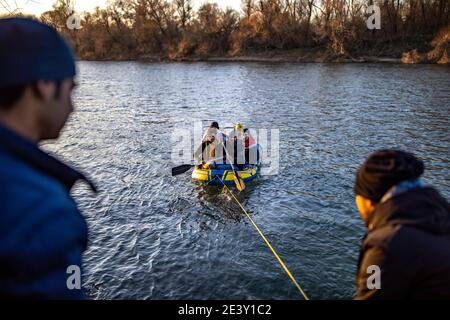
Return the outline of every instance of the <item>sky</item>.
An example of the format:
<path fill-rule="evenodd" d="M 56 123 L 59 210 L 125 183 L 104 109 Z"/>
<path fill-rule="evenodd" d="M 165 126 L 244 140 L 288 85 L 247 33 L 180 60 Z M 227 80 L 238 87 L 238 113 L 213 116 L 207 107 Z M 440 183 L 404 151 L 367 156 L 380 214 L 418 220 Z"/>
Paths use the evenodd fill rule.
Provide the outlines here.
<path fill-rule="evenodd" d="M 51 10 L 54 0 L 0 0 L 0 13 L 4 13 L 7 12 L 4 7 L 8 7 L 13 10 L 18 7 L 22 13 L 29 13 L 33 14 L 38 15 L 46 11 Z M 92 11 L 96 6 L 104 7 L 109 0 L 77 0 L 75 7 L 77 11 Z M 211 0 L 208 2 L 216 2 L 224 7 L 229 6 L 239 11 L 240 7 L 241 0 Z M 194 6 L 198 6 L 204 3 L 209 1 L 206 0 L 193 0 Z"/>

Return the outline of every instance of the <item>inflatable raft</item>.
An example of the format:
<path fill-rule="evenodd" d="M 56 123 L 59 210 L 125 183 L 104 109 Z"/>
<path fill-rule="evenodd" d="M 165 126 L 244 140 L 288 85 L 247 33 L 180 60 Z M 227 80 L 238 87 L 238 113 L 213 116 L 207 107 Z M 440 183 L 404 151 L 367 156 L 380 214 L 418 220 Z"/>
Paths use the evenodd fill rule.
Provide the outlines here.
<path fill-rule="evenodd" d="M 202 182 L 211 185 L 222 185 L 222 182 L 227 185 L 230 186 L 235 184 L 234 179 L 234 173 L 232 169 L 230 164 L 216 164 L 213 169 L 201 169 L 197 167 L 194 170 L 192 174 L 192 179 L 195 181 Z M 246 183 L 254 179 L 259 175 L 261 167 L 261 162 L 251 166 L 245 170 L 236 170 L 240 178 Z"/>
<path fill-rule="evenodd" d="M 192 179 L 196 181 L 211 185 L 222 185 L 222 182 L 230 186 L 235 185 L 234 176 L 234 172 L 230 164 L 215 164 L 213 168 L 207 169 L 200 168 L 196 166 L 192 174 Z M 239 170 L 235 165 L 234 168 L 238 174 L 241 179 L 246 183 L 256 178 L 260 173 L 262 164 L 261 159 L 262 155 L 260 146 L 256 145 L 258 152 L 258 163 L 251 165 L 245 165 L 245 170 Z"/>

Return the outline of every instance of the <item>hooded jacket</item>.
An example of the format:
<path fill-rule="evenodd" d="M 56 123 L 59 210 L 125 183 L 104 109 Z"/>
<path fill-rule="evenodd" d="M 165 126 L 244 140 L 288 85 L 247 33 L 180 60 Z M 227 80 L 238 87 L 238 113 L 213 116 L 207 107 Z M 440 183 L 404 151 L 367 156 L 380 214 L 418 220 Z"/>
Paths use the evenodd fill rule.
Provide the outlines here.
<path fill-rule="evenodd" d="M 423 188 L 415 188 L 395 196 L 377 205 L 375 210 L 368 219 L 368 231 L 362 243 L 357 275 L 357 292 L 356 299 L 360 300 L 373 299 L 450 299 L 450 205 L 434 188 L 427 187 Z M 373 271 L 368 272 L 370 266 L 377 266 L 381 269 L 380 282 L 380 289 L 368 289 L 367 282 Z"/>
<path fill-rule="evenodd" d="M 83 291 L 71 288 L 66 284 L 69 279 L 68 268 L 72 266 L 82 267 L 82 254 L 87 244 L 87 226 L 84 218 L 80 213 L 75 202 L 70 195 L 70 191 L 77 180 L 86 180 L 95 191 L 95 188 L 82 174 L 65 165 L 42 151 L 37 146 L 7 129 L 0 126 L 0 298 L 17 299 L 80 299 L 84 297 Z"/>

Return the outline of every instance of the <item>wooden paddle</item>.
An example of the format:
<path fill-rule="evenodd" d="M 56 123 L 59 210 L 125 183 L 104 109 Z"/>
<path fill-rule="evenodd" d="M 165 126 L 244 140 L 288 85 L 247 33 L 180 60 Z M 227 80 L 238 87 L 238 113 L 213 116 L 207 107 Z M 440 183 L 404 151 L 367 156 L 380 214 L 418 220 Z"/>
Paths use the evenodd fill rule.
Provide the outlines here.
<path fill-rule="evenodd" d="M 187 164 L 183 164 L 185 165 L 181 165 L 174 168 L 172 168 L 172 176 L 177 176 L 185 173 L 189 171 L 190 169 L 195 167 L 197 165 Z M 194 158 L 198 152 L 202 152 L 203 151 L 203 147 L 207 147 L 211 142 L 209 141 L 205 141 L 207 142 L 202 142 L 202 143 L 197 149 L 194 153 Z M 215 160 L 214 158 L 213 162 Z"/>
<path fill-rule="evenodd" d="M 225 150 L 227 160 L 230 164 L 233 172 L 234 174 L 233 180 L 234 180 L 236 187 L 240 192 L 244 190 L 245 190 L 246 186 L 242 178 L 241 179 L 237 172 L 234 168 L 233 162 L 231 161 L 228 153 L 223 143 L 220 144 L 222 145 L 224 152 Z"/>
<path fill-rule="evenodd" d="M 190 169 L 195 167 L 197 165 L 193 164 L 185 164 L 172 168 L 172 176 L 177 176 L 185 173 L 189 171 Z M 213 159 L 208 160 L 211 162 L 213 162 L 218 160 L 222 158 L 217 158 Z"/>

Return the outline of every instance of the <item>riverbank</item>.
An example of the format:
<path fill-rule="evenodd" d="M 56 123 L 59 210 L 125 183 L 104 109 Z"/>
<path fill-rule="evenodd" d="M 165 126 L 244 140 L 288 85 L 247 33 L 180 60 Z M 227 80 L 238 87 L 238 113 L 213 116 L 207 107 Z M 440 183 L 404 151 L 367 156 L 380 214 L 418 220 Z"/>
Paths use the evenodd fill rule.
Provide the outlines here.
<path fill-rule="evenodd" d="M 372 63 L 395 64 L 450 64 L 449 54 L 447 50 L 441 50 L 440 54 L 433 53 L 433 59 L 428 59 L 429 53 L 419 53 L 416 49 L 402 54 L 378 55 L 373 55 L 375 52 L 368 51 L 358 55 L 345 54 L 341 55 L 337 55 L 329 52 L 326 48 L 318 48 L 307 48 L 288 50 L 272 50 L 261 52 L 250 52 L 233 55 L 229 54 L 223 55 L 195 55 L 179 57 L 175 56 L 159 54 L 130 57 L 126 56 L 115 56 L 105 59 L 98 59 L 87 57 L 83 57 L 79 60 L 96 61 L 129 61 L 152 62 L 245 62 L 287 63 Z"/>
<path fill-rule="evenodd" d="M 211 62 L 260 62 L 283 63 L 389 63 L 398 64 L 402 63 L 402 59 L 398 58 L 386 57 L 364 56 L 358 57 L 357 58 L 349 56 L 334 56 L 325 54 L 313 55 L 298 55 L 286 53 L 269 53 L 265 54 L 242 55 L 232 56 L 222 56 L 200 57 L 191 57 L 172 60 L 173 61 L 196 62 L 204 61 Z"/>
<path fill-rule="evenodd" d="M 315 46 L 286 50 L 280 49 L 254 50 L 240 50 L 210 53 L 206 53 L 201 50 L 192 50 L 168 49 L 160 53 L 150 54 L 129 53 L 112 51 L 102 59 L 98 59 L 99 55 L 93 52 L 80 53 L 80 60 L 87 60 L 96 61 L 100 60 L 117 61 L 171 62 L 279 62 L 284 63 L 288 62 L 307 63 L 378 63 L 401 64 L 437 64 L 448 65 L 450 61 L 450 27 L 442 29 L 437 35 L 433 36 L 414 37 L 394 39 L 382 41 L 369 40 L 351 44 L 339 55 L 326 44 Z"/>

